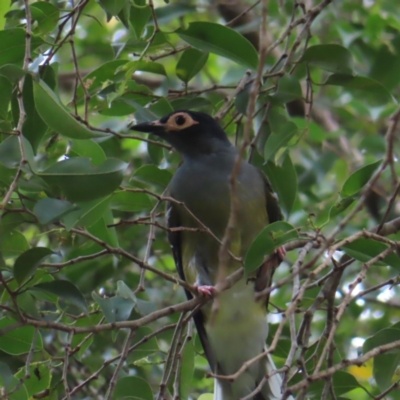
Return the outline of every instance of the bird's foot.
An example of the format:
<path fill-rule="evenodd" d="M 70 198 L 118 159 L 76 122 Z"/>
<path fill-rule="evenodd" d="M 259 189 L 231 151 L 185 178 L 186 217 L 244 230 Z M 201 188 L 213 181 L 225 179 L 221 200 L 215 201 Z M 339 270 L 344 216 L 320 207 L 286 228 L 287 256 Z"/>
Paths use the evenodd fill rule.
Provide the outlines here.
<path fill-rule="evenodd" d="M 282 246 L 280 247 L 275 250 L 275 254 L 276 254 L 279 260 L 279 261 L 283 261 L 285 257 L 287 252 L 286 251 L 284 247 Z"/>
<path fill-rule="evenodd" d="M 205 297 L 209 298 L 213 297 L 215 292 L 215 288 L 214 286 L 206 285 L 198 285 L 196 284 L 194 285 L 197 290 L 199 294 Z"/>

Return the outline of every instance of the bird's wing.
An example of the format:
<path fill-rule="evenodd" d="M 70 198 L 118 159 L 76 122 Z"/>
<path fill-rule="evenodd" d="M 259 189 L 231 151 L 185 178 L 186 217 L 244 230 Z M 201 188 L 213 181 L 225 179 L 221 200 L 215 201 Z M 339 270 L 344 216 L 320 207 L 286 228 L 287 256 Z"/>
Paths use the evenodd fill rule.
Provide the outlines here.
<path fill-rule="evenodd" d="M 278 199 L 272 188 L 272 187 L 266 176 L 260 170 L 260 173 L 264 182 L 264 186 L 266 202 L 266 206 L 269 222 L 272 223 L 283 219 L 283 215 L 279 205 Z"/>
<path fill-rule="evenodd" d="M 209 342 L 204 324 L 205 318 L 203 312 L 200 310 L 195 313 L 193 317 L 199 337 L 207 359 L 213 372 L 216 371 L 216 361 Z M 171 246 L 174 259 L 178 273 L 181 279 L 186 281 L 182 257 L 182 236 L 181 232 L 168 230 L 168 238 Z M 167 224 L 168 228 L 178 227 L 182 226 L 179 220 L 179 215 L 176 208 L 177 206 L 170 202 L 167 204 Z M 185 289 L 186 296 L 189 300 L 193 298 L 193 296 L 191 292 Z"/>

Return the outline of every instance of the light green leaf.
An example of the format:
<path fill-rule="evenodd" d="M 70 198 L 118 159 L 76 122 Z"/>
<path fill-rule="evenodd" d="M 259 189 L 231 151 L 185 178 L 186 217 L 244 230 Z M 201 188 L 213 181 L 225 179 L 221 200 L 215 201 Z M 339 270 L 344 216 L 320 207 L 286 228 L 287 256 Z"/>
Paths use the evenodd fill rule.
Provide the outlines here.
<path fill-rule="evenodd" d="M 87 139 L 97 137 L 103 137 L 108 135 L 90 130 L 84 125 L 76 120 L 60 102 L 53 91 L 49 87 L 46 83 L 40 80 L 39 83 L 35 82 L 33 84 L 33 91 L 36 110 L 45 123 L 56 132 L 66 137 L 77 139 Z"/>
<path fill-rule="evenodd" d="M 342 189 L 341 194 L 342 197 L 347 197 L 352 196 L 356 194 L 363 189 L 365 185 L 369 180 L 380 165 L 382 161 L 378 160 L 378 161 L 367 165 L 359 169 L 350 175 L 350 176 L 345 182 Z"/>
<path fill-rule="evenodd" d="M 22 326 L 9 331 L 1 336 L 0 345 L 0 350 L 8 354 L 14 355 L 18 355 L 28 353 L 32 346 L 32 342 L 34 337 L 34 333 L 36 328 L 32 326 Z M 13 319 L 9 318 L 2 318 L 0 321 L 0 329 L 8 327 L 17 323 L 17 321 Z M 37 332 L 36 337 L 35 346 L 35 350 L 39 350 L 43 349 L 43 345 L 42 338 L 40 332 Z"/>

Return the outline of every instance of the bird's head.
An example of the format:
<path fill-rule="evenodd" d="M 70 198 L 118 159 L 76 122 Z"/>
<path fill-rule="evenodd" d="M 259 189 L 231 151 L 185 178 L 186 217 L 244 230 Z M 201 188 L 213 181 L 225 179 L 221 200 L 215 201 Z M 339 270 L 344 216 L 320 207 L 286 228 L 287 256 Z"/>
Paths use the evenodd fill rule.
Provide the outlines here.
<path fill-rule="evenodd" d="M 165 140 L 186 157 L 195 157 L 202 154 L 208 154 L 232 147 L 226 135 L 226 134 L 214 118 L 205 113 L 192 111 L 180 110 L 169 114 L 158 120 L 138 124 L 130 127 L 130 129 L 141 132 L 145 132 L 157 135 Z"/>

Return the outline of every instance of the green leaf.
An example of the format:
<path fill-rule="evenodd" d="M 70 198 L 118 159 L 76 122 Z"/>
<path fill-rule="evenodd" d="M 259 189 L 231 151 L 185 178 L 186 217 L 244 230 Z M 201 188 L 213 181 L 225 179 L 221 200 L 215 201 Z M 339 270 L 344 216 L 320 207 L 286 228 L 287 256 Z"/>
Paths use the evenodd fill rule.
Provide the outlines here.
<path fill-rule="evenodd" d="M 298 234 L 296 229 L 288 223 L 283 221 L 277 221 L 267 226 L 254 240 L 246 254 L 244 264 L 245 271 L 247 275 L 259 268 L 262 264 L 266 256 L 270 255 L 279 247 L 288 242 L 298 238 Z"/>
<path fill-rule="evenodd" d="M 12 230 L 10 231 L 2 231 L 0 237 L 0 251 L 4 258 L 11 258 L 16 257 L 24 252 L 29 249 L 29 245 L 24 235 L 20 232 L 16 230 Z"/>
<path fill-rule="evenodd" d="M 24 384 L 23 383 L 22 385 L 20 380 L 13 376 L 12 375 L 11 381 L 4 395 L 6 395 L 7 400 L 28 400 L 29 398 L 28 393 Z M 0 375 L 0 387 L 3 388 L 3 376 Z M 1 7 L 1 2 L 0 5 Z"/>
<path fill-rule="evenodd" d="M 39 83 L 33 81 L 33 91 L 36 110 L 45 123 L 56 132 L 66 137 L 77 139 L 87 139 L 97 137 L 102 137 L 107 136 L 106 134 L 89 130 L 86 126 L 77 121 L 60 102 L 54 93 L 46 83 L 40 80 Z"/>
<path fill-rule="evenodd" d="M 44 35 L 52 31 L 57 25 L 59 19 L 60 13 L 59 9 L 50 3 L 44 2 L 38 2 L 30 5 L 33 20 L 37 21 L 37 24 L 33 32 Z"/>
<path fill-rule="evenodd" d="M 127 376 L 120 378 L 117 382 L 114 393 L 112 399 L 115 400 L 127 399 L 144 400 L 153 400 L 154 397 L 150 386 L 148 382 L 141 378 L 133 376 Z M 135 388 L 133 393 L 132 388 Z"/>
<path fill-rule="evenodd" d="M 366 262 L 375 257 L 387 249 L 389 247 L 385 244 L 371 239 L 364 238 L 360 238 L 360 239 L 342 246 L 342 250 L 351 257 L 352 257 L 362 262 Z M 388 265 L 400 271 L 400 258 L 396 253 L 392 253 L 385 257 L 382 261 L 376 264 L 383 266 Z"/>
<path fill-rule="evenodd" d="M 37 217 L 40 223 L 44 225 L 57 221 L 67 214 L 75 210 L 78 207 L 67 201 L 63 200 L 56 199 L 50 198 L 45 198 L 38 201 L 33 208 L 33 212 Z"/>
<path fill-rule="evenodd" d="M 186 83 L 188 83 L 191 79 L 197 75 L 207 62 L 208 58 L 208 53 L 203 52 L 193 48 L 185 50 L 182 54 L 176 66 L 176 74 L 179 79 Z"/>
<path fill-rule="evenodd" d="M 140 60 L 136 60 L 138 61 L 131 61 L 127 63 L 123 66 L 121 68 L 122 70 L 127 71 L 125 75 L 131 79 L 132 74 L 137 71 L 141 71 L 167 76 L 164 66 L 162 64 L 150 61 Z"/>
<path fill-rule="evenodd" d="M 187 29 L 180 28 L 175 31 L 182 39 L 192 46 L 202 51 L 216 54 L 229 59 L 239 64 L 256 70 L 258 63 L 258 55 L 256 50 L 252 44 L 243 36 L 232 29 L 217 23 L 207 22 L 192 22 Z"/>
<path fill-rule="evenodd" d="M 149 6 L 145 3 L 139 5 L 137 1 L 132 4 L 130 12 L 130 23 L 134 29 L 137 38 L 140 38 L 143 32 L 143 30 L 149 20 L 151 14 L 151 10 Z M 158 6 L 157 9 L 158 11 Z"/>
<path fill-rule="evenodd" d="M 76 226 L 86 227 L 87 228 L 91 226 L 97 222 L 106 213 L 109 208 L 112 197 L 112 195 L 108 195 L 108 196 L 98 199 L 86 202 L 81 202 L 77 204 L 78 210 L 69 213 L 62 218 L 64 224 L 66 229 L 69 230 Z"/>
<path fill-rule="evenodd" d="M 301 86 L 297 76 L 285 74 L 284 76 L 279 79 L 277 91 L 271 96 L 268 96 L 272 103 L 281 104 L 287 103 L 297 99 L 301 99 L 303 98 Z"/>
<path fill-rule="evenodd" d="M 192 383 L 195 365 L 195 352 L 194 343 L 192 339 L 186 343 L 182 356 L 182 361 L 180 375 L 179 394 L 179 398 L 184 399 L 188 399 L 192 388 Z"/>
<path fill-rule="evenodd" d="M 382 160 L 377 161 L 367 165 L 359 169 L 350 175 L 350 176 L 345 182 L 342 189 L 341 194 L 342 197 L 347 197 L 352 196 L 356 194 L 361 190 L 362 190 L 369 180 L 373 175 L 380 165 Z"/>
<path fill-rule="evenodd" d="M 120 160 L 112 159 L 107 159 L 103 164 L 96 166 L 91 165 L 89 159 L 83 158 L 72 158 L 55 164 L 39 174 L 52 188 L 57 189 L 66 196 L 67 199 L 73 201 L 88 201 L 103 197 L 109 194 L 118 188 L 122 180 L 123 174 L 128 165 Z"/>
<path fill-rule="evenodd" d="M 163 169 L 161 169 L 154 165 L 144 165 L 137 169 L 132 178 L 139 181 L 152 184 L 160 187 L 164 190 L 166 188 L 172 178 L 172 175 L 170 171 Z"/>
<path fill-rule="evenodd" d="M 75 140 L 71 140 L 71 149 L 68 153 L 72 156 L 76 155 L 85 158 L 90 158 L 92 165 L 99 165 L 106 161 L 106 156 L 104 151 L 98 143 L 91 139 L 87 140 L 79 140 L 73 139 Z"/>
<path fill-rule="evenodd" d="M 54 253 L 50 249 L 43 247 L 36 247 L 28 250 L 23 253 L 19 256 L 15 262 L 14 267 L 14 277 L 20 285 L 32 276 L 33 276 L 38 266 L 39 266 L 43 259 Z"/>
<path fill-rule="evenodd" d="M 156 353 L 160 351 L 156 338 L 152 336 L 152 338 L 146 340 L 140 345 L 132 352 L 130 352 L 127 361 L 128 364 L 136 364 L 136 361 L 140 360 L 152 354 Z M 151 328 L 147 326 L 141 326 L 135 333 L 134 338 L 134 342 L 132 345 L 137 343 L 153 332 Z"/>
<path fill-rule="evenodd" d="M 0 75 L 1 75 L 7 78 L 10 82 L 15 83 L 20 80 L 25 74 L 29 73 L 16 65 L 12 64 L 7 64 L 0 67 Z"/>
<path fill-rule="evenodd" d="M 150 199 L 148 195 L 144 193 L 139 193 L 123 191 L 117 191 L 113 196 L 112 201 L 110 207 L 115 210 L 122 211 L 136 212 L 140 211 L 149 210 L 153 207 L 154 203 Z"/>
<path fill-rule="evenodd" d="M 350 391 L 362 387 L 355 378 L 354 376 L 347 372 L 343 371 L 336 371 L 332 377 L 333 389 L 336 396 L 339 396 Z M 325 384 L 325 380 L 320 380 L 311 384 L 307 393 L 309 395 L 313 398 L 320 398 L 324 388 Z"/>
<path fill-rule="evenodd" d="M 385 105 L 389 102 L 393 102 L 393 99 L 390 93 L 383 85 L 376 81 L 370 78 L 362 76 L 354 76 L 346 74 L 334 74 L 329 76 L 327 80 L 324 83 L 324 85 L 329 85 L 340 86 L 351 91 L 354 91 L 357 97 L 361 97 L 375 104 L 380 105 Z"/>
<path fill-rule="evenodd" d="M 14 329 L 6 333 L 1 335 L 0 346 L 0 350 L 8 354 L 14 355 L 18 355 L 28 353 L 31 349 L 34 336 L 35 328 L 32 326 L 23 326 Z M 17 323 L 17 321 L 13 319 L 9 318 L 2 318 L 0 321 L 0 330 L 4 328 L 8 327 Z M 42 338 L 40 332 L 37 332 L 36 337 L 34 348 L 36 351 L 43 349 L 43 345 Z"/>
<path fill-rule="evenodd" d="M 344 211 L 354 202 L 355 198 L 355 196 L 350 196 L 342 199 L 331 207 L 329 214 L 329 219 L 331 219 L 335 217 Z"/>
<path fill-rule="evenodd" d="M 287 145 L 292 137 L 298 132 L 298 128 L 294 123 L 289 121 L 285 121 L 280 125 L 278 129 L 273 125 L 273 131 L 268 137 L 265 144 L 264 151 L 264 157 L 265 161 L 267 161 L 274 157 L 278 150 Z"/>
<path fill-rule="evenodd" d="M 308 47 L 299 62 L 319 67 L 324 70 L 336 73 L 346 73 L 351 74 L 352 70 L 352 55 L 345 47 L 335 44 L 322 44 Z"/>
<path fill-rule="evenodd" d="M 5 77 L 1 75 L 0 74 L 0 119 L 7 119 L 7 116 L 13 88 L 11 82 Z M 0 73 L 1 74 L 1 70 Z"/>
<path fill-rule="evenodd" d="M 36 285 L 29 288 L 29 290 L 36 290 L 44 292 L 47 292 L 67 301 L 76 306 L 86 313 L 88 312 L 87 304 L 81 292 L 75 285 L 70 282 L 66 280 L 55 280 L 53 281 L 40 283 Z"/>
<path fill-rule="evenodd" d="M 374 359 L 373 375 L 379 387 L 382 391 L 388 388 L 393 383 L 392 378 L 398 367 L 400 360 L 400 350 L 396 349 L 388 353 L 377 355 Z M 400 340 L 400 325 L 398 323 L 388 328 L 383 329 L 379 331 L 374 335 L 366 340 L 363 345 L 363 352 L 365 353 L 377 347 L 388 344 L 395 341 Z"/>
<path fill-rule="evenodd" d="M 281 166 L 277 165 L 270 161 L 263 167 L 263 170 L 267 176 L 274 190 L 278 195 L 280 204 L 286 213 L 290 214 L 296 198 L 298 185 L 297 182 L 297 176 L 296 171 L 288 153 L 284 158 Z"/>
<path fill-rule="evenodd" d="M 18 167 L 20 162 L 21 156 L 18 137 L 14 135 L 10 136 L 0 143 L 0 163 L 4 165 L 4 166 L 8 168 L 13 169 Z"/>
<path fill-rule="evenodd" d="M 26 42 L 25 38 L 26 34 L 25 29 L 19 28 L 13 28 L 0 31 L 0 66 L 7 64 L 13 64 L 22 65 L 23 59 L 25 55 L 25 46 Z M 31 42 L 31 50 L 35 49 L 43 43 L 42 39 L 32 35 Z"/>
<path fill-rule="evenodd" d="M 116 296 L 109 298 L 103 298 L 99 296 L 94 292 L 92 294 L 93 299 L 98 303 L 106 319 L 110 323 L 128 320 L 134 307 L 136 306 L 136 300 L 130 297 Z"/>
<path fill-rule="evenodd" d="M 25 78 L 23 90 L 23 101 L 26 114 L 27 118 L 24 122 L 22 132 L 24 136 L 30 143 L 35 153 L 40 143 L 48 128 L 46 124 L 40 116 L 37 111 L 35 105 L 35 101 L 33 91 L 33 79 L 31 75 L 27 75 Z"/>
<path fill-rule="evenodd" d="M 99 2 L 101 6 L 106 12 L 112 16 L 117 16 L 118 14 L 122 9 L 127 1 L 125 0 L 99 0 Z"/>
<path fill-rule="evenodd" d="M 29 378 L 24 380 L 24 384 L 29 396 L 30 397 L 49 388 L 50 387 L 51 377 L 52 377 L 50 372 L 51 370 L 49 363 L 38 363 L 31 363 L 28 368 L 29 372 Z M 20 369 L 15 375 L 16 378 L 22 379 L 26 376 L 26 367 Z"/>

